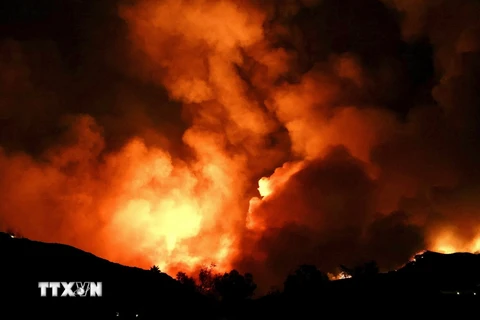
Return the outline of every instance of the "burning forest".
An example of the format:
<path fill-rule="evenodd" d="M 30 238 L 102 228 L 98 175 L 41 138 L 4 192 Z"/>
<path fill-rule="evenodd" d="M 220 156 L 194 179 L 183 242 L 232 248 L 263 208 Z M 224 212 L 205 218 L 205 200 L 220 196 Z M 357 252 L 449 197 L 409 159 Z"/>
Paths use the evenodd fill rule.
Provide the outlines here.
<path fill-rule="evenodd" d="M 253 273 L 261 286 L 283 281 L 285 273 L 303 263 L 313 264 L 333 274 L 340 263 L 350 265 L 374 259 L 381 268 L 394 269 L 422 250 L 479 252 L 480 248 L 479 92 L 480 88 L 480 3 L 476 1 L 351 0 L 245 1 L 223 0 L 164 0 L 112 1 L 62 1 L 61 10 L 49 10 L 33 4 L 30 12 L 22 11 L 19 4 L 9 10 L 18 18 L 5 18 L 0 31 L 0 229 L 12 229 L 33 240 L 66 243 L 119 263 L 146 268 L 155 265 L 172 276 L 181 271 L 193 274 L 213 262 L 221 272 L 235 269 Z"/>

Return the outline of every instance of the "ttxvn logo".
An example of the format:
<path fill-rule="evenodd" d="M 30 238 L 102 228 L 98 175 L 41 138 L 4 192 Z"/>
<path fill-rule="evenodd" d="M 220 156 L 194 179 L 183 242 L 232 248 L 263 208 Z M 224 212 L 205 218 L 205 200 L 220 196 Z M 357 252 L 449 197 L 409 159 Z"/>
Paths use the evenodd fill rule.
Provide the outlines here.
<path fill-rule="evenodd" d="M 50 288 L 52 298 L 53 297 L 87 297 L 85 296 L 96 297 L 94 296 L 101 297 L 102 295 L 102 282 L 39 282 L 38 286 L 40 289 L 40 293 L 41 297 L 46 297 Z M 60 290 L 61 287 L 62 291 L 59 296 Z"/>

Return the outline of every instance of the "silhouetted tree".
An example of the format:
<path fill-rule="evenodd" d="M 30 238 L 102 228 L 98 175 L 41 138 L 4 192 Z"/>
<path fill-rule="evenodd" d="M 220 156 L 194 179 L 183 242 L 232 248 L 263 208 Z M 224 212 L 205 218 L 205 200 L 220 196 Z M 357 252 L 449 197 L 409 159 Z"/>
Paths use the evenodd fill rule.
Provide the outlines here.
<path fill-rule="evenodd" d="M 289 294 L 300 296 L 309 295 L 315 294 L 321 292 L 329 281 L 328 276 L 320 271 L 315 266 L 311 265 L 302 265 L 292 274 L 288 276 L 284 283 L 284 293 Z"/>
<path fill-rule="evenodd" d="M 161 272 L 158 266 L 155 265 L 151 267 L 150 270 L 151 271 L 155 273 L 161 273 Z"/>
<path fill-rule="evenodd" d="M 197 287 L 198 291 L 203 294 L 206 295 L 210 296 L 215 295 L 215 279 L 216 273 L 215 275 L 214 270 L 216 266 L 215 264 L 211 264 L 209 267 L 205 267 L 200 270 L 199 275 L 199 283 Z"/>
<path fill-rule="evenodd" d="M 189 277 L 186 273 L 182 272 L 178 272 L 176 276 L 176 280 L 186 287 L 188 289 L 192 291 L 195 291 L 196 289 L 196 284 L 195 280 L 191 277 Z"/>
<path fill-rule="evenodd" d="M 379 268 L 376 262 L 376 261 L 371 260 L 373 261 L 368 262 L 365 264 L 364 265 L 363 272 L 364 270 L 364 275 L 370 276 L 371 275 L 375 275 L 379 273 Z"/>
<path fill-rule="evenodd" d="M 357 266 L 353 268 L 349 268 L 343 265 L 340 266 L 340 268 L 344 273 L 349 275 L 353 278 L 358 278 L 369 277 L 375 275 L 379 273 L 379 269 L 377 264 L 374 260 L 369 262 L 362 264 L 364 265 Z"/>
<path fill-rule="evenodd" d="M 281 294 L 281 293 L 280 289 L 274 286 L 275 287 L 271 287 L 266 294 L 266 296 L 277 296 Z"/>
<path fill-rule="evenodd" d="M 252 274 L 248 273 L 241 275 L 237 270 L 233 270 L 221 276 L 219 275 L 214 278 L 214 286 L 215 290 L 218 295 L 222 300 L 231 301 L 237 301 L 252 297 L 257 286 L 254 282 Z"/>

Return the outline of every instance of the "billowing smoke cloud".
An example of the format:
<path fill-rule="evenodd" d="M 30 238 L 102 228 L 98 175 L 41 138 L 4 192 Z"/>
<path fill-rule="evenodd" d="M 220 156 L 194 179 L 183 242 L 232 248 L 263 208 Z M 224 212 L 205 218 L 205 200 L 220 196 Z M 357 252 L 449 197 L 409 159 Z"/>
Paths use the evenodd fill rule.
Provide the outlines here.
<path fill-rule="evenodd" d="M 36 27 L 8 30 L 0 48 L 1 87 L 0 98 L 0 177 L 0 223 L 3 228 L 14 228 L 30 238 L 71 244 L 117 262 L 146 267 L 154 263 L 171 273 L 181 270 L 193 271 L 202 264 L 215 262 L 220 269 L 238 268 L 253 272 L 264 286 L 281 282 L 287 271 L 301 263 L 312 263 L 331 273 L 340 265 L 376 259 L 382 268 L 395 268 L 421 249 L 475 251 L 480 249 L 480 219 L 478 155 L 480 47 L 479 3 L 474 1 L 281 1 L 276 1 L 140 0 L 133 3 L 76 3 L 71 12 L 85 12 L 89 19 L 74 15 L 75 28 L 68 28 L 75 45 L 47 29 L 39 36 L 29 36 Z"/>

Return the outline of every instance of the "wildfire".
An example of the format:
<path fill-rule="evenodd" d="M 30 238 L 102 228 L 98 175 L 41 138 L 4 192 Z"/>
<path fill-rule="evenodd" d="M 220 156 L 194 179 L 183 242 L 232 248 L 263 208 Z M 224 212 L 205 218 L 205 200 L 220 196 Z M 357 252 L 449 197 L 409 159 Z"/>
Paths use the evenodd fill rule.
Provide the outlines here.
<path fill-rule="evenodd" d="M 304 162 L 293 162 L 291 163 L 286 163 L 281 167 L 276 169 L 270 177 L 262 177 L 258 182 L 258 190 L 261 197 L 260 198 L 256 197 L 250 199 L 248 212 L 247 216 L 246 227 L 251 230 L 256 230 L 261 231 L 266 229 L 265 223 L 263 221 L 261 216 L 256 216 L 257 210 L 262 204 L 264 201 L 268 201 L 268 198 L 277 191 L 281 189 L 289 179 L 293 175 L 300 170 L 304 166 Z"/>
<path fill-rule="evenodd" d="M 330 281 L 338 280 L 347 279 L 351 278 L 351 276 L 343 272 L 341 272 L 337 274 L 329 273 L 327 274 Z"/>
<path fill-rule="evenodd" d="M 462 252 L 466 252 L 475 253 L 480 252 L 480 235 L 476 236 L 473 240 L 465 242 L 460 241 L 457 237 L 453 232 L 440 232 L 435 235 L 433 243 L 431 247 L 432 251 L 449 254 L 449 253 Z"/>
<path fill-rule="evenodd" d="M 323 5 L 323 1 L 278 1 L 138 0 L 118 6 L 123 41 L 104 44 L 119 49 L 119 60 L 107 66 L 123 76 L 107 90 L 90 91 L 92 75 L 82 74 L 77 78 L 88 79 L 84 88 L 75 81 L 63 87 L 72 70 L 62 70 L 60 79 L 45 79 L 50 73 L 27 43 L 1 43 L 0 50 L 0 226 L 19 229 L 24 236 L 42 241 L 67 243 L 120 263 L 148 268 L 154 264 L 172 275 L 178 271 L 193 272 L 200 266 L 216 263 L 219 273 L 238 266 L 265 275 L 282 273 L 265 269 L 288 268 L 305 260 L 347 263 L 375 253 L 402 262 L 427 242 L 427 250 L 443 252 L 480 251 L 479 189 L 475 187 L 478 158 L 469 154 L 476 147 L 471 122 L 477 119 L 475 76 L 478 26 L 479 4 L 463 5 L 460 13 L 440 3 L 426 23 L 432 23 L 440 11 L 440 24 L 427 27 L 415 20 L 430 9 L 421 2 L 398 8 L 400 1 L 384 1 L 405 14 L 404 35 L 411 34 L 418 25 L 433 47 L 432 64 L 440 80 L 421 85 L 423 92 L 410 94 L 418 85 L 404 84 L 414 69 L 406 59 L 421 53 L 403 39 L 408 50 L 396 56 L 392 50 L 401 39 L 396 27 L 394 37 L 380 35 L 356 22 L 354 31 L 343 28 L 342 7 L 329 2 L 336 14 L 310 32 L 295 16 L 311 5 Z M 62 128 L 45 128 L 60 108 L 43 112 L 45 107 L 63 101 L 83 100 L 58 118 Z M 419 98 L 433 82 L 432 97 L 436 103 L 404 101 L 404 96 Z M 93 26 L 74 30 L 94 30 L 102 36 L 95 41 L 95 50 L 82 50 L 79 58 L 95 52 L 107 35 Z M 412 105 L 403 121 L 389 106 Z M 108 60 L 97 56 L 85 58 L 85 64 Z M 21 136 L 30 137 L 32 131 L 46 139 L 36 142 Z M 61 60 L 45 64 L 49 67 L 69 65 Z M 19 152 L 24 139 L 32 153 Z M 341 48 L 354 48 L 361 44 L 361 49 L 343 53 Z M 323 37 L 340 29 L 341 37 Z M 57 140 L 46 133 L 62 131 Z M 106 101 L 108 112 L 95 106 Z M 450 226 L 464 226 L 467 231 L 456 231 Z M 97 70 L 96 63 L 80 70 Z M 351 19 L 355 10 L 347 10 L 345 17 Z M 332 276 L 333 280 L 347 277 L 342 274 Z M 368 10 L 371 15 L 387 10 Z M 251 197 L 257 183 L 258 195 Z M 157 99 L 166 92 L 168 99 Z M 453 25 L 452 31 L 440 31 Z M 429 214 L 432 207 L 438 214 Z"/>
<path fill-rule="evenodd" d="M 266 197 L 272 194 L 273 192 L 273 191 L 270 180 L 268 178 L 264 177 L 259 180 L 258 185 L 259 185 L 258 190 L 262 198 Z"/>

